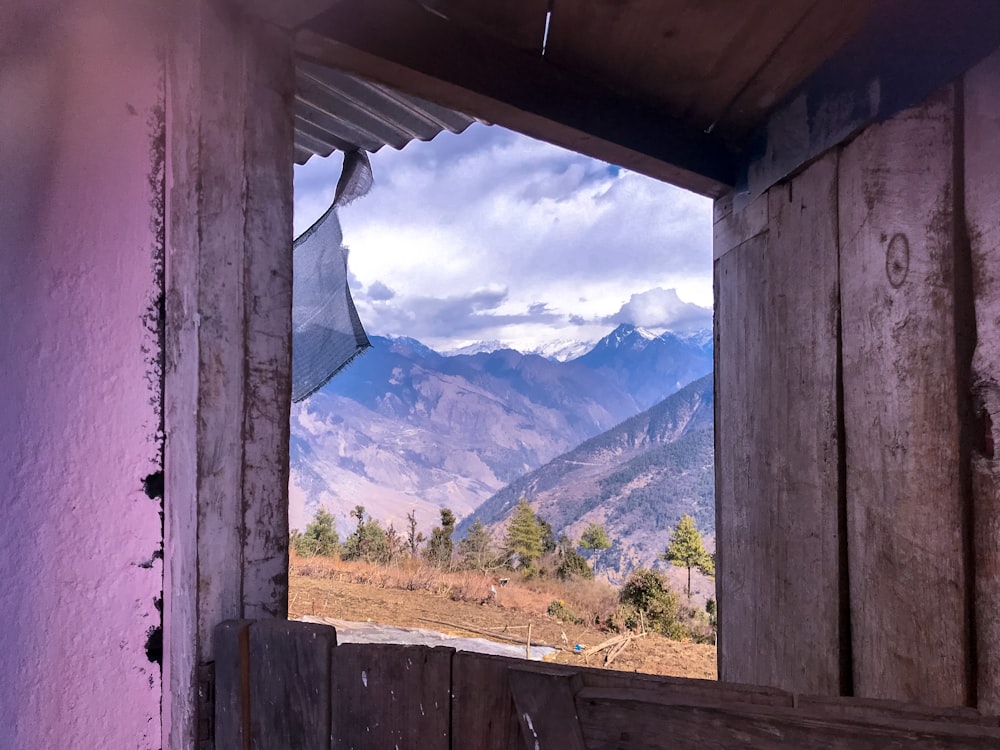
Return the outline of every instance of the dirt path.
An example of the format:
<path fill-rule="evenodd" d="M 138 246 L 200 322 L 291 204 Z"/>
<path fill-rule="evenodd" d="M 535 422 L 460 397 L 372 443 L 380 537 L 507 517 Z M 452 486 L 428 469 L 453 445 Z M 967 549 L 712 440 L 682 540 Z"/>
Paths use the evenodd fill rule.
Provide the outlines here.
<path fill-rule="evenodd" d="M 437 630 L 454 635 L 485 637 L 480 633 L 464 630 L 460 626 L 506 634 L 523 642 L 531 624 L 531 642 L 567 647 L 553 659 L 561 663 L 605 668 L 603 652 L 587 658 L 572 651 L 576 643 L 593 647 L 615 635 L 592 628 L 561 622 L 551 616 L 497 606 L 458 601 L 430 592 L 378 587 L 323 578 L 304 577 L 293 572 L 291 576 L 290 618 L 312 615 Z M 654 633 L 632 642 L 608 667 L 618 670 L 716 680 L 716 649 L 712 646 L 675 642 Z"/>

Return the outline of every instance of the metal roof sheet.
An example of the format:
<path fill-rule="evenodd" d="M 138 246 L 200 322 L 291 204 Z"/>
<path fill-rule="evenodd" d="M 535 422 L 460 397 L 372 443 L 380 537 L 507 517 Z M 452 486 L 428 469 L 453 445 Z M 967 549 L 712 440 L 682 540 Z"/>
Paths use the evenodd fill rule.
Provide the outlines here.
<path fill-rule="evenodd" d="M 313 155 L 328 156 L 335 150 L 348 151 L 359 149 L 374 153 L 386 144 L 399 150 L 412 140 L 429 141 L 445 129 L 455 134 L 464 131 L 475 119 L 381 85 L 373 83 L 345 72 L 299 60 L 296 65 L 295 142 L 295 163 L 304 165 Z"/>

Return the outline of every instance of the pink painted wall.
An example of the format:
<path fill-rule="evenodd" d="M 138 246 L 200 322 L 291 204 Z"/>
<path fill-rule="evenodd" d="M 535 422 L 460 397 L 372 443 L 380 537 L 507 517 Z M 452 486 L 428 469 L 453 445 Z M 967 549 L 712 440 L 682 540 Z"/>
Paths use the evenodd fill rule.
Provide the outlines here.
<path fill-rule="evenodd" d="M 162 179 L 157 151 L 163 71 L 156 54 L 160 25 L 135 16 L 142 3 L 105 0 L 5 0 L 0 6 L 0 489 L 0 749 L 9 750 L 52 748 L 160 748 L 160 666 L 146 658 L 150 632 L 161 624 L 157 605 L 162 587 L 160 500 L 147 497 L 143 480 L 162 469 L 159 407 L 161 395 L 156 328 L 160 210 L 156 201 Z"/>

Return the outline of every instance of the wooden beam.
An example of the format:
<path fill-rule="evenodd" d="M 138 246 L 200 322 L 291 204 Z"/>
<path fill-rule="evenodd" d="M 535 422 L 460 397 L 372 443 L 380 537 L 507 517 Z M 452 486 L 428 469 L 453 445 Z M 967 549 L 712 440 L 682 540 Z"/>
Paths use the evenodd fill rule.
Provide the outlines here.
<path fill-rule="evenodd" d="M 314 20 L 297 34 L 296 53 L 320 64 L 343 69 L 416 96 L 578 152 L 715 198 L 727 192 L 734 178 L 734 157 L 721 140 L 701 132 L 694 132 L 684 124 L 646 106 L 555 68 L 539 54 L 532 54 L 444 20 L 405 0 L 344 1 Z"/>
<path fill-rule="evenodd" d="M 1000 44 L 1000 4 L 978 0 L 955 0 L 945 8 L 938 0 L 887 0 L 875 4 L 866 26 L 825 63 L 799 89 L 780 104 L 745 149 L 746 158 L 738 178 L 742 200 L 750 200 L 829 149 L 857 133 L 869 124 L 886 121 L 897 113 L 918 104 L 937 89 L 955 79 Z"/>

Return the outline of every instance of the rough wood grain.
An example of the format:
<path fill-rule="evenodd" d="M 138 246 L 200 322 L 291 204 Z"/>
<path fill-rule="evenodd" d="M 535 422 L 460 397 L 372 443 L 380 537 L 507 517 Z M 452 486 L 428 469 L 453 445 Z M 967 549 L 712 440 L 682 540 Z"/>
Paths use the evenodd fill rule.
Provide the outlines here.
<path fill-rule="evenodd" d="M 508 678 L 521 732 L 523 750 L 538 748 L 568 750 L 584 750 L 585 746 L 576 710 L 575 695 L 582 685 L 579 676 L 544 671 L 539 667 L 524 669 L 513 666 L 508 669 Z"/>
<path fill-rule="evenodd" d="M 720 605 L 719 661 L 722 680 L 774 686 L 799 692 L 833 695 L 841 693 L 843 658 L 840 605 L 839 467 L 837 391 L 837 296 L 836 155 L 829 155 L 768 195 L 768 230 L 747 240 L 715 262 L 717 331 L 717 587 Z"/>
<path fill-rule="evenodd" d="M 250 621 L 226 621 L 216 627 L 214 636 L 215 710 L 214 724 L 216 746 L 241 750 L 250 750 L 250 646 L 249 633 Z"/>
<path fill-rule="evenodd" d="M 332 689 L 331 655 L 336 648 L 336 632 L 331 626 L 276 620 L 261 620 L 252 624 L 249 630 L 250 721 L 251 747 L 257 750 L 272 750 L 276 748 L 295 748 L 299 750 L 329 750 L 332 731 L 331 707 Z"/>
<path fill-rule="evenodd" d="M 996 449 L 1000 442 L 1000 209 L 1000 92 L 1000 55 L 998 51 L 971 71 L 965 78 L 964 149 L 964 196 L 971 253 L 977 339 L 972 364 L 972 387 L 975 436 L 970 447 L 973 473 L 973 496 L 972 517 L 975 575 L 975 627 L 977 642 L 978 705 L 983 710 L 1000 713 L 1000 549 L 1000 464 Z"/>
<path fill-rule="evenodd" d="M 448 750 L 451 713 L 451 664 L 454 650 L 446 648 L 365 644 L 344 644 L 336 649 L 333 656 L 333 748 L 351 749 Z"/>
<path fill-rule="evenodd" d="M 244 374 L 242 490 L 243 618 L 287 617 L 288 589 L 288 497 L 289 463 L 285 446 L 289 444 L 291 392 L 291 337 L 293 204 L 292 197 L 294 120 L 293 116 L 294 72 L 289 34 L 262 23 L 250 21 L 245 57 L 248 72 L 245 153 L 247 176 L 244 203 Z"/>
<path fill-rule="evenodd" d="M 882 125 L 872 126 L 846 147 L 841 155 L 839 189 L 841 253 L 840 259 L 850 581 L 855 695 L 959 706 L 968 700 L 966 612 L 958 391 L 956 364 L 954 176 L 953 165 L 954 95 L 949 87 L 919 107 L 907 110 Z"/>
<path fill-rule="evenodd" d="M 243 616 L 286 616 L 288 368 L 290 345 L 291 128 L 289 103 L 292 55 L 290 38 L 217 3 L 186 0 L 178 8 L 167 61 L 167 168 L 165 406 L 166 410 L 165 547 L 165 676 L 171 688 L 164 704 L 169 748 L 192 748 L 197 725 L 196 666 L 211 659 L 213 631 L 218 623 Z"/>
<path fill-rule="evenodd" d="M 817 748 L 825 750 L 904 750 L 911 747 L 932 748 L 936 750 L 975 750 L 995 747 L 1000 738 L 1000 728 L 935 721 L 917 715 L 911 718 L 855 717 L 850 718 L 832 717 L 810 709 L 742 705 L 737 702 L 688 701 L 676 696 L 665 700 L 654 691 L 633 690 L 583 689 L 577 695 L 577 709 L 588 748 L 615 748 L 619 750 L 699 749 L 709 747 L 750 747 L 760 750 L 795 748 Z"/>
<path fill-rule="evenodd" d="M 713 229 L 713 259 L 718 259 L 744 242 L 767 231 L 769 223 L 768 199 L 766 194 L 759 196 L 748 204 L 739 208 L 734 208 L 732 193 L 724 198 L 715 202 Z"/>

